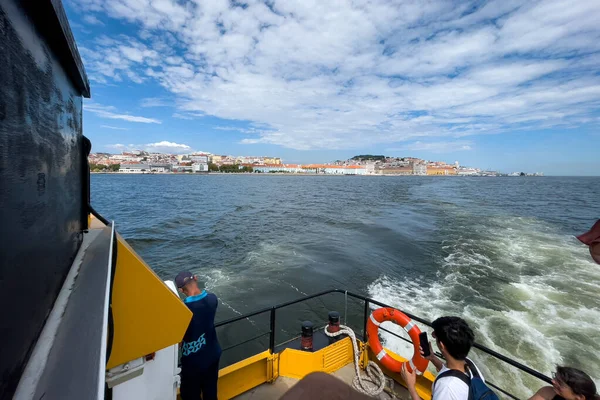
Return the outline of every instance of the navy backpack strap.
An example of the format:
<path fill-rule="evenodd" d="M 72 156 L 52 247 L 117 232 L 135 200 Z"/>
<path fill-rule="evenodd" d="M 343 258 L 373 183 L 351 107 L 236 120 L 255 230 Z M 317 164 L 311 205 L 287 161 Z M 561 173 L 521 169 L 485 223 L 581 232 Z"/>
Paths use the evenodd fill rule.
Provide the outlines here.
<path fill-rule="evenodd" d="M 473 398 L 471 390 L 471 378 L 469 377 L 465 374 L 459 371 L 455 370 L 448 370 L 438 375 L 436 382 L 437 384 L 437 380 L 442 379 L 446 377 L 455 377 L 463 381 L 469 388 L 469 395 L 468 400 L 472 400 Z"/>
<path fill-rule="evenodd" d="M 452 369 L 444 372 L 439 375 L 438 376 L 436 380 L 442 379 L 446 377 L 455 377 L 460 379 L 461 380 L 470 387 L 471 383 L 471 379 L 465 374 L 457 370 L 452 370 Z"/>

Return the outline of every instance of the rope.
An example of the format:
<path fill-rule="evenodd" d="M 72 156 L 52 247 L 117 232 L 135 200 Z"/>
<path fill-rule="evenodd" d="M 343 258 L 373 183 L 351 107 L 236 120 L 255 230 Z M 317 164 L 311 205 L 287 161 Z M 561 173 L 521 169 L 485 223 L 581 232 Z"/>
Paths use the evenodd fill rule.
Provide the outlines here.
<path fill-rule="evenodd" d="M 351 339 L 353 347 L 354 359 L 354 364 L 356 376 L 353 379 L 352 386 L 358 391 L 364 394 L 374 397 L 383 392 L 385 385 L 385 376 L 379 366 L 374 361 L 369 361 L 365 370 L 366 372 L 366 377 L 363 377 L 359 367 L 359 360 L 360 354 L 358 350 L 357 342 L 355 334 L 352 329 L 344 325 L 340 325 L 340 329 L 338 332 L 330 333 L 327 326 L 324 332 L 328 337 L 336 337 L 344 334 L 348 335 Z"/>

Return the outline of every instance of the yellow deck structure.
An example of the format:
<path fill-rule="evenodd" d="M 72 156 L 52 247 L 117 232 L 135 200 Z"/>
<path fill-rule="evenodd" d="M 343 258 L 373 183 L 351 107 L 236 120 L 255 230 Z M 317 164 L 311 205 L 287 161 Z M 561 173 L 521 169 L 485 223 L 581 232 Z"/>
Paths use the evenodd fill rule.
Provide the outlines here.
<path fill-rule="evenodd" d="M 329 373 L 350 384 L 355 375 L 353 363 L 354 357 L 351 339 L 347 337 L 316 352 L 307 352 L 290 348 L 285 349 L 279 353 L 271 354 L 268 350 L 222 369 L 219 374 L 219 399 L 277 399 L 298 381 L 310 373 L 319 371 Z M 380 364 L 381 368 L 389 379 L 391 388 L 397 398 L 408 398 L 406 389 L 401 384 L 402 380 L 399 374 L 393 373 L 387 370 Z M 417 390 L 421 398 L 427 400 L 431 400 L 431 386 L 434 379 L 433 374 L 427 373 L 417 378 Z M 370 361 L 377 360 L 367 345 L 358 340 L 361 351 L 360 364 L 361 369 Z M 383 392 L 379 398 L 384 399 L 392 398 L 389 393 Z M 394 355 L 398 360 L 405 361 L 402 357 Z"/>

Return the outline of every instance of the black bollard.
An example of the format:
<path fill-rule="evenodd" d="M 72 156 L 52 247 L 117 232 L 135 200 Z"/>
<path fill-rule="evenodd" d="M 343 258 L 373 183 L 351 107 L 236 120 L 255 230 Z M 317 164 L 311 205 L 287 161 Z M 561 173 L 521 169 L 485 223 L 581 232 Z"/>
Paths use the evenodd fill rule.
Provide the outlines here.
<path fill-rule="evenodd" d="M 313 323 L 310 321 L 305 321 L 302 323 L 301 334 L 301 350 L 306 351 L 313 352 Z"/>
<path fill-rule="evenodd" d="M 328 315 L 328 317 L 329 323 L 327 327 L 327 331 L 330 333 L 335 333 L 339 331 L 340 329 L 340 316 L 339 312 L 335 311 L 330 311 Z M 339 336 L 333 337 L 329 337 L 329 344 L 331 344 L 341 339 L 341 335 Z"/>

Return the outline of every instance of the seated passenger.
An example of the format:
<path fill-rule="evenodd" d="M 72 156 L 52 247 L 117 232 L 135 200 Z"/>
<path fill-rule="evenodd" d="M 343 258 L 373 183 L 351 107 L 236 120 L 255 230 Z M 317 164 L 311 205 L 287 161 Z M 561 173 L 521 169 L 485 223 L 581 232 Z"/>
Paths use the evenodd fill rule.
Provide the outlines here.
<path fill-rule="evenodd" d="M 541 387 L 534 396 L 528 400 L 600 400 L 600 396 L 598 396 L 596 386 L 593 380 L 587 374 L 580 370 L 574 368 L 558 366 L 556 373 L 553 374 L 552 386 Z"/>

